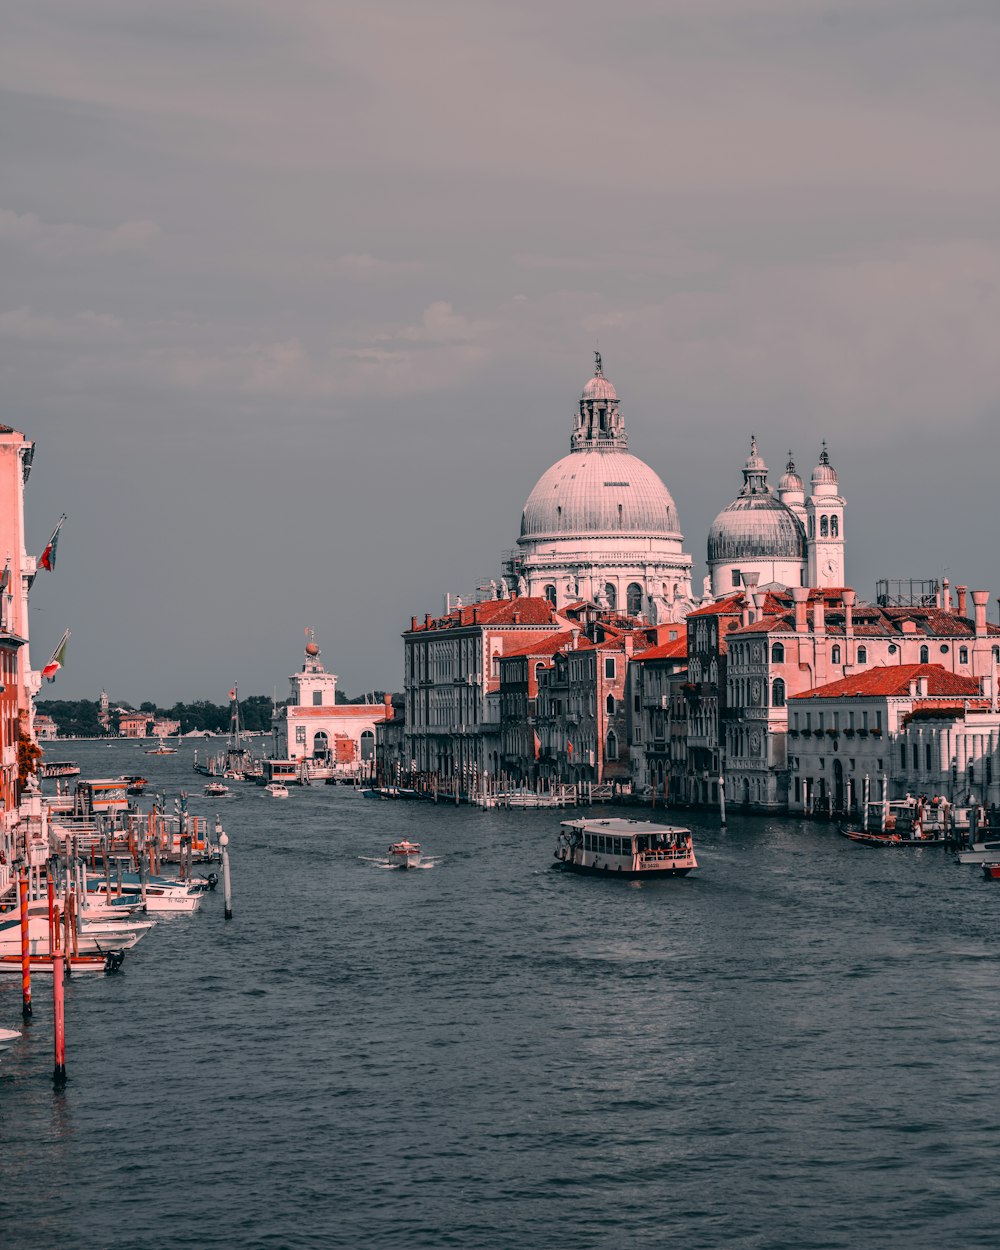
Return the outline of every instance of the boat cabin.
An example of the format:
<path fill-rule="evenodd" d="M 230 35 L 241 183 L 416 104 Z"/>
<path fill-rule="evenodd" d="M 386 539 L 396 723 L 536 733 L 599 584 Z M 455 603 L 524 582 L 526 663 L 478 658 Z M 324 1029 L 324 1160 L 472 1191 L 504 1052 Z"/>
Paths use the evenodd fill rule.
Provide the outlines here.
<path fill-rule="evenodd" d="M 74 797 L 74 814 L 86 818 L 101 814 L 122 812 L 128 807 L 127 782 L 124 778 L 79 781 L 76 786 Z"/>
<path fill-rule="evenodd" d="M 284 785 L 298 783 L 300 775 L 300 766 L 298 761 L 286 759 L 265 759 L 263 763 L 264 767 L 261 783 L 265 785 L 275 783 Z"/>

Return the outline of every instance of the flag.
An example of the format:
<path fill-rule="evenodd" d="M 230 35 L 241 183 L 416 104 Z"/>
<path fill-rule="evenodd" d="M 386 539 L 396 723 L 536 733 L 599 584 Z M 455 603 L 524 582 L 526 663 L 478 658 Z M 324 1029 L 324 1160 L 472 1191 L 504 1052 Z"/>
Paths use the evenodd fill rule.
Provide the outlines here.
<path fill-rule="evenodd" d="M 48 662 L 42 670 L 42 676 L 50 682 L 54 681 L 57 672 L 63 668 L 67 644 L 71 632 L 68 628 L 64 633 Z"/>
<path fill-rule="evenodd" d="M 539 735 L 533 731 L 534 758 L 536 761 L 540 758 L 541 744 Z"/>
<path fill-rule="evenodd" d="M 61 529 L 66 519 L 66 514 L 62 514 L 43 552 L 36 563 L 38 567 L 51 571 L 55 569 L 58 538 Z"/>
<path fill-rule="evenodd" d="M 572 742 L 568 741 L 567 744 L 567 754 L 572 755 L 574 751 L 574 747 Z"/>

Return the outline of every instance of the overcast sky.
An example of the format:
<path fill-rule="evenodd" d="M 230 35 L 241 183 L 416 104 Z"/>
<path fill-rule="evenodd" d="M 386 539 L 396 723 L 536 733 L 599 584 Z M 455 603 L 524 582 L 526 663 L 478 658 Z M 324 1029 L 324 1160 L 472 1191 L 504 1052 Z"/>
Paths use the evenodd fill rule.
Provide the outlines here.
<path fill-rule="evenodd" d="M 567 450 L 576 401 L 598 344 L 621 397 L 632 450 L 658 470 L 674 496 L 700 586 L 709 523 L 737 492 L 752 431 L 777 481 L 789 446 L 807 474 L 825 437 L 847 501 L 847 580 L 870 598 L 878 576 L 941 576 L 999 593 L 996 478 L 1000 459 L 1000 5 L 992 0 L 238 0 L 44 0 L 5 7 L 0 208 L 0 418 L 37 440 L 28 504 L 29 547 L 38 554 L 61 510 L 69 513 L 54 574 L 41 573 L 32 596 L 32 662 L 39 668 L 68 624 L 74 637 L 51 696 L 223 700 L 234 679 L 246 693 L 285 692 L 309 625 L 348 692 L 402 685 L 402 628 L 495 574 L 535 479 Z"/>

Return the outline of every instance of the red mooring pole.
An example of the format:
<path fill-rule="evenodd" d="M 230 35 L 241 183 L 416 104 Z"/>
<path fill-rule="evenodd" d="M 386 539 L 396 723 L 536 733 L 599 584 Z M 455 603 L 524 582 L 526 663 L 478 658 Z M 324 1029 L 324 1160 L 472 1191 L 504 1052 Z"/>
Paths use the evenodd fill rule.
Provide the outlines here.
<path fill-rule="evenodd" d="M 53 977 L 54 1060 L 53 1081 L 56 1088 L 62 1088 L 66 1082 L 65 1047 L 65 1022 L 63 980 L 63 962 L 64 954 L 60 949 L 54 953 L 52 969 Z"/>
<path fill-rule="evenodd" d="M 26 1023 L 32 1016 L 29 940 L 28 883 L 26 870 L 22 869 L 19 878 L 20 935 L 21 949 L 22 993 L 22 1018 Z"/>

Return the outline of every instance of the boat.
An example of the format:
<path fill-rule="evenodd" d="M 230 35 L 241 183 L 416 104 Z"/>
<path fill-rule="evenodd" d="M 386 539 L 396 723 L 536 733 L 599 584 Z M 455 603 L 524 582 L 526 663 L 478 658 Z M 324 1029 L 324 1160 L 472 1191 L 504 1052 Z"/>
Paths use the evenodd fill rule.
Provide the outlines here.
<path fill-rule="evenodd" d="M 126 783 L 126 794 L 133 796 L 142 796 L 149 783 L 146 778 L 137 774 L 132 775 L 126 775 L 122 778 Z"/>
<path fill-rule="evenodd" d="M 64 955 L 64 973 L 68 972 L 75 976 L 80 973 L 103 973 L 118 972 L 124 957 L 124 950 L 110 950 L 103 953 L 83 953 L 76 955 Z M 34 954 L 29 957 L 29 968 L 32 974 L 52 974 L 54 957 L 47 954 Z M 20 976 L 22 969 L 21 954 L 7 955 L 0 955 L 0 972 Z"/>
<path fill-rule="evenodd" d="M 901 845 L 902 840 L 899 834 L 841 828 L 840 831 L 841 835 L 856 843 L 881 847 Z"/>
<path fill-rule="evenodd" d="M 580 819 L 562 822 L 554 857 L 561 866 L 574 872 L 630 878 L 685 875 L 698 867 L 693 848 L 692 834 L 688 828 L 627 819 Z"/>
<path fill-rule="evenodd" d="M 960 864 L 983 864 L 995 862 L 1000 862 L 1000 841 L 992 840 L 990 841 L 975 842 L 959 853 L 957 858 Z"/>
<path fill-rule="evenodd" d="M 416 790 L 411 788 L 394 786 L 384 786 L 380 787 L 371 787 L 362 790 L 362 797 L 384 800 L 415 800 L 424 797 Z"/>
<path fill-rule="evenodd" d="M 53 779 L 80 775 L 81 770 L 79 764 L 74 761 L 43 761 L 41 765 L 41 779 Z"/>
<path fill-rule="evenodd" d="M 910 796 L 899 801 L 870 800 L 863 809 L 863 826 L 860 830 L 844 826 L 839 832 L 851 841 L 864 845 L 913 847 L 944 846 L 950 841 L 950 825 L 945 811 Z"/>
<path fill-rule="evenodd" d="M 982 863 L 983 877 L 988 880 L 1000 880 L 1000 862 L 994 861 Z"/>
<path fill-rule="evenodd" d="M 422 856 L 420 844 L 404 839 L 391 845 L 388 852 L 390 864 L 401 869 L 408 869 L 421 866 Z"/>
<path fill-rule="evenodd" d="M 287 787 L 279 782 L 273 782 L 268 784 L 264 787 L 265 791 L 275 798 L 287 798 L 289 794 Z"/>
<path fill-rule="evenodd" d="M 0 1028 L 0 1050 L 7 1048 L 17 1040 L 21 1035 L 19 1030 Z"/>
<path fill-rule="evenodd" d="M 217 797 L 225 796 L 230 792 L 229 787 L 222 783 L 217 781 L 210 781 L 204 787 L 204 794 L 208 796 Z"/>
<path fill-rule="evenodd" d="M 163 737 L 160 737 L 157 748 L 146 750 L 145 754 L 161 756 L 164 755 L 172 755 L 177 753 L 177 748 L 167 746 Z"/>

